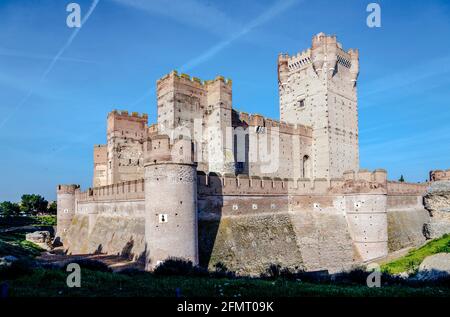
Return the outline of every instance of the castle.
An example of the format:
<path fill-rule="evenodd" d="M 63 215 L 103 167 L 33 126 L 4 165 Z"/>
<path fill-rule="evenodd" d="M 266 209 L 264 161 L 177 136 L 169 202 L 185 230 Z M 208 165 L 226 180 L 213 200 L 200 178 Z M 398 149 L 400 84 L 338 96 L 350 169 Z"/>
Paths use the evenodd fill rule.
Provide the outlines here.
<path fill-rule="evenodd" d="M 294 56 L 280 54 L 278 58 L 278 77 L 280 121 L 235 110 L 232 104 L 232 81 L 221 76 L 207 81 L 174 71 L 157 81 L 157 123 L 149 126 L 147 115 L 113 110 L 107 117 L 107 144 L 94 146 L 93 186 L 83 193 L 77 185 L 58 185 L 57 233 L 69 254 L 100 252 L 123 255 L 132 259 L 144 261 L 146 269 L 150 270 L 169 257 L 181 257 L 211 268 L 220 263 L 242 274 L 258 274 L 272 264 L 298 269 L 339 271 L 360 263 L 384 257 L 390 252 L 424 242 L 422 227 L 430 218 L 421 201 L 428 185 L 387 181 L 387 171 L 380 169 L 371 172 L 359 168 L 357 81 L 359 70 L 358 50 L 345 50 L 335 37 L 320 33 L 312 37 L 312 47 Z"/>

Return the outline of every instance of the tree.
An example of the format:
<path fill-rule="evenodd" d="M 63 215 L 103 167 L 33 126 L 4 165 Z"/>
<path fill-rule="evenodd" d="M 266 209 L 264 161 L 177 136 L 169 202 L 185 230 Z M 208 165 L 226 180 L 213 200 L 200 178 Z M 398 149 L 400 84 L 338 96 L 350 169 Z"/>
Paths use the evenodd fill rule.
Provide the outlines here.
<path fill-rule="evenodd" d="M 402 174 L 399 180 L 399 182 L 405 182 L 405 180 Z"/>
<path fill-rule="evenodd" d="M 20 208 L 23 212 L 31 214 L 36 214 L 40 212 L 45 212 L 47 211 L 48 201 L 43 198 L 42 196 L 34 194 L 24 194 L 21 198 L 21 204 Z"/>
<path fill-rule="evenodd" d="M 19 214 L 20 213 L 20 209 L 19 204 L 10 202 L 11 201 L 2 201 L 4 202 L 0 203 L 0 214 L 4 216 L 14 216 Z"/>
<path fill-rule="evenodd" d="M 48 213 L 56 215 L 57 213 L 57 203 L 54 201 L 48 205 Z"/>

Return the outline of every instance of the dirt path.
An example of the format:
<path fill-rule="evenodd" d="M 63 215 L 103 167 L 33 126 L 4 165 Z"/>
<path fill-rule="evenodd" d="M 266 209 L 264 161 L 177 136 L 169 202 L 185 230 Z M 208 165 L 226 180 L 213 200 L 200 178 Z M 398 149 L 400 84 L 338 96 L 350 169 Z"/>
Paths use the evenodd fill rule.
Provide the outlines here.
<path fill-rule="evenodd" d="M 122 257 L 117 255 L 95 254 L 69 255 L 64 254 L 63 248 L 56 248 L 50 252 L 44 252 L 39 256 L 35 258 L 39 263 L 46 264 L 51 264 L 60 267 L 64 267 L 68 264 L 74 261 L 79 260 L 92 260 L 99 261 L 105 264 L 109 267 L 114 271 L 119 271 L 131 268 L 142 269 L 144 268 L 143 264 L 135 261 L 131 261 Z"/>

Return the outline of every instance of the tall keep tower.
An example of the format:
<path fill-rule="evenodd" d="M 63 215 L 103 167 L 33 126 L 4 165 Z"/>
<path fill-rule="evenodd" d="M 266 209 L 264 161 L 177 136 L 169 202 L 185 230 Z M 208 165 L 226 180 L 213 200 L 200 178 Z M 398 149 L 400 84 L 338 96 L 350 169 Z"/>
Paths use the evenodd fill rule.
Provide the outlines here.
<path fill-rule="evenodd" d="M 351 49 L 345 52 L 335 36 L 327 36 L 322 32 L 312 38 L 312 47 L 294 56 L 280 54 L 278 61 L 278 71 L 281 120 L 291 123 L 307 125 L 313 127 L 312 161 L 313 173 L 312 178 L 328 178 L 342 177 L 345 170 L 359 170 L 357 94 L 356 83 L 359 71 L 358 51 Z"/>
<path fill-rule="evenodd" d="M 198 264 L 197 193 L 197 166 L 194 162 L 193 144 L 190 139 L 179 138 L 172 145 L 168 135 L 159 135 L 151 138 L 146 144 L 145 175 L 145 231 L 146 253 L 146 270 L 152 270 L 160 263 L 170 257 L 182 258 L 192 261 L 194 265 Z"/>

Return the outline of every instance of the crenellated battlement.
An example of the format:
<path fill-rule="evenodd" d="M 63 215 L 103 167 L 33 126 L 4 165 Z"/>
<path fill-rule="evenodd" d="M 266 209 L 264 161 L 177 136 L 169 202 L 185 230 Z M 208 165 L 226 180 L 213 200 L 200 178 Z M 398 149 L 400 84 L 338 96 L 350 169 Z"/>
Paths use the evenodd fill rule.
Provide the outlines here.
<path fill-rule="evenodd" d="M 222 82 L 231 87 L 232 85 L 232 80 L 223 76 L 219 75 L 215 79 L 211 80 L 203 80 L 197 77 L 195 77 L 185 73 L 177 74 L 179 73 L 175 70 L 157 80 L 157 84 L 158 86 L 162 85 L 166 83 L 183 83 L 194 87 L 203 89 L 210 85 L 214 84 L 216 82 Z"/>
<path fill-rule="evenodd" d="M 387 171 L 383 169 L 377 169 L 372 172 L 368 170 L 364 169 L 360 169 L 359 171 L 348 171 L 344 172 L 344 180 L 349 181 L 347 180 L 354 181 L 376 182 L 377 182 L 381 184 L 386 183 L 387 179 Z"/>
<path fill-rule="evenodd" d="M 417 195 L 421 196 L 425 194 L 429 185 L 431 184 L 427 183 L 411 183 L 392 181 L 388 181 L 387 184 L 387 189 L 388 195 Z"/>
<path fill-rule="evenodd" d="M 267 129 L 278 128 L 280 133 L 284 133 L 296 135 L 300 135 L 308 137 L 312 137 L 312 128 L 301 124 L 291 124 L 286 122 L 273 119 L 267 118 L 259 114 L 250 114 L 243 112 L 236 111 L 238 120 L 246 126 L 255 127 L 263 127 Z"/>
<path fill-rule="evenodd" d="M 344 194 L 367 193 L 386 194 L 386 171 L 381 169 L 370 172 L 363 169 L 357 173 L 351 172 L 347 172 L 344 178 L 326 179 L 311 179 L 303 178 L 295 179 L 289 178 L 248 176 L 244 175 L 219 175 L 215 173 L 208 175 L 202 172 L 198 172 L 198 187 L 199 195 L 212 195 L 216 194 L 231 195 L 294 195 L 317 194 L 325 195 L 330 194 Z"/>
<path fill-rule="evenodd" d="M 194 159 L 193 144 L 191 140 L 181 136 L 172 143 L 168 135 L 156 135 L 147 139 L 145 147 L 145 159 L 144 164 L 145 166 L 155 164 L 167 163 L 190 164 L 194 164 Z"/>
<path fill-rule="evenodd" d="M 57 193 L 60 194 L 74 194 L 80 190 L 80 185 L 74 184 L 68 184 L 70 185 L 65 184 L 61 184 L 57 186 Z"/>
<path fill-rule="evenodd" d="M 429 176 L 430 174 L 430 181 L 435 181 L 450 180 L 450 169 L 446 169 L 448 170 L 436 170 L 430 171 Z"/>
<path fill-rule="evenodd" d="M 111 115 L 112 116 L 118 119 L 127 119 L 127 120 L 135 118 L 137 120 L 142 120 L 147 122 L 148 118 L 148 114 L 144 113 L 140 114 L 137 112 L 131 112 L 131 114 L 126 110 L 117 110 L 115 109 L 108 114 L 108 119 Z"/>
<path fill-rule="evenodd" d="M 158 125 L 156 124 L 150 124 L 152 125 L 148 126 L 147 131 L 149 136 L 154 135 L 158 133 Z"/>
<path fill-rule="evenodd" d="M 104 201 L 132 200 L 140 199 L 144 199 L 144 179 L 137 179 L 139 180 L 128 181 L 115 184 L 90 188 L 83 192 L 78 191 L 75 196 L 77 202 Z"/>
<path fill-rule="evenodd" d="M 107 129 L 108 133 L 116 131 L 131 130 L 135 131 L 144 132 L 148 123 L 148 114 L 144 113 L 140 114 L 136 112 L 129 113 L 128 111 L 124 110 L 120 111 L 116 110 L 112 110 L 108 115 L 107 120 Z M 143 137 L 140 134 L 139 137 Z"/>

